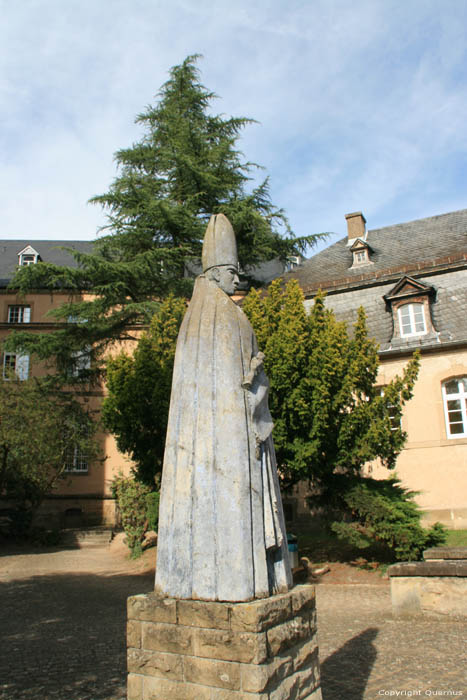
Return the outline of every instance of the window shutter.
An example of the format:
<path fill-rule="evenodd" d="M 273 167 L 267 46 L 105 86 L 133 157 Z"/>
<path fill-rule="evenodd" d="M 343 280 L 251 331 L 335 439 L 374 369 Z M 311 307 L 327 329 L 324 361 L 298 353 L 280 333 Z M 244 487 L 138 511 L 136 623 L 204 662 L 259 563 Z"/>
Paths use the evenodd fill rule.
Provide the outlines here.
<path fill-rule="evenodd" d="M 16 373 L 20 381 L 24 381 L 28 379 L 29 369 L 29 355 L 17 355 L 16 360 Z"/>

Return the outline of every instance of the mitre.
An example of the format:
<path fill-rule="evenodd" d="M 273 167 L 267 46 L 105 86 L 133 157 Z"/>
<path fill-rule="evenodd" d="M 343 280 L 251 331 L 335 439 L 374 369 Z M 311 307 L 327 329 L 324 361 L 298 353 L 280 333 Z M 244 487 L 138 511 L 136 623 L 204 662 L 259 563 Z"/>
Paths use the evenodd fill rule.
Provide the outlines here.
<path fill-rule="evenodd" d="M 203 272 L 206 272 L 209 268 L 225 265 L 232 265 L 238 268 L 238 260 L 235 234 L 231 224 L 224 214 L 211 215 L 211 217 L 204 238 L 202 254 L 202 262 Z"/>

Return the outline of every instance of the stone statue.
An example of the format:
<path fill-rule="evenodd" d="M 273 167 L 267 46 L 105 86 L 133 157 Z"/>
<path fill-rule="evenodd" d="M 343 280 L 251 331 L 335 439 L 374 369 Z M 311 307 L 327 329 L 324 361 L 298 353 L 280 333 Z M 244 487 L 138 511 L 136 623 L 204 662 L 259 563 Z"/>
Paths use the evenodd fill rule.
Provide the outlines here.
<path fill-rule="evenodd" d="M 245 601 L 287 591 L 292 583 L 272 435 L 273 425 L 268 407 L 268 383 L 253 330 L 246 316 L 230 297 L 238 286 L 238 263 L 235 236 L 227 217 L 220 214 L 211 217 L 205 236 L 202 255 L 203 273 L 196 280 L 192 299 L 181 327 L 177 343 L 161 490 L 156 579 L 156 592 L 170 597 L 226 601 Z"/>

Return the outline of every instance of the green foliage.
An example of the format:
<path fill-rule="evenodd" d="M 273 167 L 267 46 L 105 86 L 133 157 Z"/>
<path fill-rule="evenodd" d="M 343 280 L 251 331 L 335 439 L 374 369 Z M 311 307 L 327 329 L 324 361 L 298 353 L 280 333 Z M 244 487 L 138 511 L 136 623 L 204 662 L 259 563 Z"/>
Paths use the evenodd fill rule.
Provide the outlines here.
<path fill-rule="evenodd" d="M 28 533 L 33 515 L 46 495 L 50 493 L 64 476 L 67 459 L 75 449 L 91 458 L 97 454 L 93 439 L 95 424 L 88 412 L 77 399 L 69 394 L 55 390 L 49 383 L 35 379 L 20 381 L 12 376 L 8 381 L 0 382 L 0 495 L 15 506 L 15 512 L 12 516 L 14 534 L 22 536 Z"/>
<path fill-rule="evenodd" d="M 7 346 L 52 361 L 65 382 L 70 383 L 69 370 L 76 352 L 92 347 L 92 368 L 74 381 L 90 380 L 102 370 L 104 350 L 113 342 L 135 337 L 134 327 L 149 321 L 157 307 L 157 301 L 172 293 L 182 296 L 189 294 L 192 282 L 184 276 L 185 263 L 200 256 L 202 239 L 210 215 L 222 212 L 228 216 L 236 231 L 240 263 L 245 268 L 261 261 L 299 252 L 315 241 L 316 236 L 293 239 L 283 212 L 270 202 L 267 179 L 257 187 L 248 189 L 256 165 L 245 161 L 236 146 L 240 133 L 252 120 L 241 117 L 226 118 L 212 113 L 211 104 L 215 96 L 200 83 L 195 56 L 190 56 L 181 64 L 171 69 L 169 79 L 160 90 L 157 103 L 138 115 L 136 121 L 144 130 L 141 140 L 115 154 L 118 175 L 106 193 L 92 197 L 91 202 L 102 206 L 108 218 L 91 255 L 69 250 L 79 265 L 76 269 L 43 263 L 19 268 L 11 286 L 23 293 L 36 289 L 65 289 L 75 296 L 66 304 L 51 312 L 52 319 L 64 323 L 62 329 L 44 334 L 17 332 L 10 334 Z M 97 297 L 81 301 L 79 295 L 90 291 Z"/>
<path fill-rule="evenodd" d="M 380 542 L 397 558 L 417 558 L 422 549 L 445 537 L 440 525 L 427 532 L 420 525 L 420 514 L 410 493 L 401 488 L 395 478 L 379 482 L 362 476 L 365 465 L 376 459 L 392 469 L 407 437 L 399 425 L 404 403 L 411 398 L 419 367 L 418 354 L 409 361 L 402 374 L 385 386 L 383 395 L 376 383 L 379 363 L 376 343 L 368 337 L 364 312 L 362 308 L 350 335 L 345 324 L 336 321 L 333 312 L 325 307 L 323 294 L 319 291 L 309 314 L 305 312 L 303 295 L 297 281 L 292 281 L 283 289 L 279 280 L 271 284 L 265 296 L 254 290 L 246 298 L 243 308 L 254 328 L 261 349 L 265 354 L 265 366 L 270 382 L 270 406 L 275 425 L 273 433 L 279 468 L 287 486 L 305 478 L 311 483 L 313 495 L 309 500 L 313 506 L 323 506 L 334 531 L 354 546 L 361 547 Z"/>
<path fill-rule="evenodd" d="M 402 487 L 397 478 L 378 480 L 370 478 L 361 478 L 341 486 L 342 499 L 346 507 L 347 519 L 334 522 L 331 527 L 338 537 L 361 549 L 365 549 L 377 543 L 388 553 L 389 557 L 401 561 L 421 560 L 424 549 L 440 545 L 446 541 L 448 531 L 438 522 L 427 530 L 420 525 L 420 511 L 413 499 L 414 493 Z"/>
<path fill-rule="evenodd" d="M 359 474 L 366 463 L 379 457 L 386 467 L 392 468 L 407 436 L 399 427 L 392 429 L 394 421 L 401 416 L 403 405 L 411 397 L 418 370 L 419 361 L 417 356 L 410 360 L 401 377 L 397 377 L 384 388 L 384 397 L 375 385 L 378 369 L 377 345 L 368 336 L 363 308 L 350 336 L 344 323 L 336 321 L 333 312 L 325 307 L 323 294 L 319 291 L 309 314 L 305 311 L 302 291 L 294 279 L 283 290 L 280 280 L 275 280 L 264 296 L 254 290 L 246 298 L 243 308 L 254 328 L 260 348 L 266 354 L 265 367 L 270 383 L 270 406 L 275 424 L 273 436 L 280 468 L 287 484 L 308 478 L 324 499 L 332 499 L 335 492 L 334 483 L 340 474 Z"/>
<path fill-rule="evenodd" d="M 132 558 L 138 558 L 142 553 L 142 544 L 145 532 L 156 524 L 158 512 L 158 494 L 152 493 L 150 487 L 131 477 L 125 477 L 121 474 L 112 481 L 112 493 L 117 502 L 126 539 Z"/>
<path fill-rule="evenodd" d="M 148 530 L 157 532 L 158 528 L 159 509 L 160 501 L 160 491 L 155 491 L 148 494 L 146 498 L 146 509 L 148 521 L 148 525 L 147 528 Z"/>
<path fill-rule="evenodd" d="M 172 373 L 177 335 L 186 307 L 185 300 L 169 296 L 159 307 L 151 322 L 148 332 L 143 334 L 132 356 L 122 353 L 107 362 L 107 382 L 108 394 L 103 403 L 102 410 L 103 425 L 116 436 L 117 444 L 119 450 L 130 455 L 135 464 L 136 477 L 149 485 L 154 485 L 154 478 L 162 471 L 162 467 L 170 397 Z"/>

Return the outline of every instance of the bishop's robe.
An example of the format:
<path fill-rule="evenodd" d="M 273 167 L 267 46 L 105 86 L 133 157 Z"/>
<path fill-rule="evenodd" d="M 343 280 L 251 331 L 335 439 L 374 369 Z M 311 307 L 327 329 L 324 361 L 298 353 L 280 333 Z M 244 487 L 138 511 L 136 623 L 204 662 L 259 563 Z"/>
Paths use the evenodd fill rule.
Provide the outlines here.
<path fill-rule="evenodd" d="M 253 330 L 246 316 L 216 284 L 202 275 L 196 281 L 193 296 L 181 327 L 177 343 L 161 490 L 156 577 L 156 591 L 171 597 L 228 601 L 245 601 L 286 591 L 292 584 L 284 522 L 271 432 L 273 425 L 267 404 L 268 383 L 263 370 Z"/>

